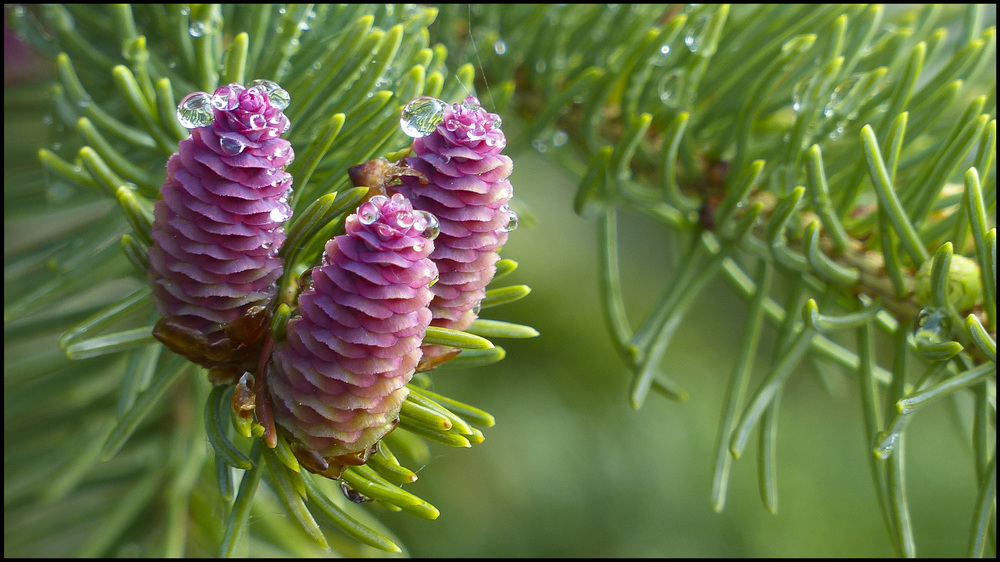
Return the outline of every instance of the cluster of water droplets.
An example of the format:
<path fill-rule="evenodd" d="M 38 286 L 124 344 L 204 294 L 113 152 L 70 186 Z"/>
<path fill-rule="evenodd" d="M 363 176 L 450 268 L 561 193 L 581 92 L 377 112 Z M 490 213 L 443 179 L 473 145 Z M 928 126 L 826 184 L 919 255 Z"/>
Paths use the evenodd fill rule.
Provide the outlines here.
<path fill-rule="evenodd" d="M 396 193 L 390 198 L 384 195 L 373 196 L 359 207 L 357 213 L 359 222 L 364 225 L 373 225 L 378 222 L 382 222 L 388 229 L 385 234 L 389 235 L 394 231 L 404 232 L 412 228 L 421 233 L 421 237 L 431 240 L 435 239 L 440 231 L 440 223 L 436 216 L 429 212 L 421 210 L 414 210 L 402 194 Z M 422 248 L 422 243 L 420 248 L 413 248 L 418 250 Z"/>
<path fill-rule="evenodd" d="M 489 113 L 482 119 L 477 115 L 482 109 L 478 99 L 473 96 L 467 96 L 461 104 L 453 104 L 451 108 L 451 116 L 446 113 L 445 128 L 451 131 L 465 130 L 467 138 L 471 140 L 486 140 L 486 145 L 493 146 L 493 139 L 487 136 L 490 131 L 500 129 L 502 121 L 499 115 Z"/>
<path fill-rule="evenodd" d="M 506 223 L 498 229 L 502 232 L 510 232 L 516 229 L 519 223 L 519 218 L 516 212 L 510 209 L 509 205 L 501 205 L 498 210 L 502 213 L 505 213 L 507 217 Z"/>
<path fill-rule="evenodd" d="M 849 122 L 858 118 L 860 109 L 879 92 L 878 84 L 865 88 L 863 81 L 865 75 L 859 73 L 851 76 L 844 80 L 831 91 L 829 97 L 823 105 L 822 114 L 822 119 L 836 119 L 833 129 L 829 134 L 830 140 L 836 140 L 840 138 Z M 794 87 L 791 95 L 793 111 L 798 112 L 805 110 L 809 95 L 818 79 L 817 74 L 799 81 Z"/>
<path fill-rule="evenodd" d="M 501 118 L 497 114 L 487 113 L 485 118 L 480 118 L 478 114 L 482 109 L 478 99 L 473 96 L 468 96 L 459 104 L 450 105 L 439 99 L 428 96 L 422 96 L 410 101 L 403 109 L 400 119 L 401 129 L 412 138 L 421 138 L 430 135 L 441 123 L 449 131 L 463 131 L 468 139 L 473 141 L 484 140 L 488 146 L 494 146 L 498 139 L 488 134 L 492 131 L 499 130 L 502 124 Z"/>
<path fill-rule="evenodd" d="M 375 91 L 386 89 L 391 89 L 392 85 L 398 80 L 400 75 L 399 70 L 395 67 L 389 66 L 378 78 L 373 85 L 373 91 L 369 93 L 368 97 L 372 97 Z"/>
<path fill-rule="evenodd" d="M 277 223 L 283 223 L 291 217 L 292 211 L 288 201 L 292 191 L 290 188 L 279 198 L 278 203 L 270 212 L 270 220 Z"/>
<path fill-rule="evenodd" d="M 555 148 L 559 148 L 565 145 L 569 140 L 569 134 L 560 129 L 558 129 L 553 132 L 545 132 L 532 140 L 532 147 L 540 153 L 546 153 L 550 147 Z"/>
<path fill-rule="evenodd" d="M 194 92 L 182 99 L 178 106 L 177 117 L 181 125 L 190 129 L 207 126 L 215 121 L 215 110 L 224 111 L 235 111 L 239 106 L 241 93 L 247 89 L 255 89 L 268 98 L 270 105 L 280 111 L 270 124 L 263 115 L 251 115 L 250 126 L 254 129 L 264 129 L 268 124 L 279 125 L 281 112 L 290 104 L 290 95 L 275 82 L 264 79 L 258 79 L 251 82 L 247 88 L 237 83 L 233 83 L 220 87 L 212 95 L 205 92 Z M 229 149 L 237 150 L 235 144 L 229 147 L 223 146 L 223 149 L 230 153 Z M 282 134 L 288 127 L 287 120 L 282 126 Z M 236 153 L 242 152 L 242 147 Z"/>
<path fill-rule="evenodd" d="M 298 26 L 300 30 L 304 31 L 308 30 L 311 26 L 311 21 L 316 18 L 317 14 L 314 10 L 310 10 L 306 15 L 305 19 L 299 22 Z"/>
<path fill-rule="evenodd" d="M 291 145 L 282 145 L 277 147 L 272 155 L 267 156 L 267 160 L 272 161 L 276 159 L 285 158 L 291 151 Z M 294 153 L 287 162 L 286 160 L 286 164 L 292 162 L 294 159 Z"/>
<path fill-rule="evenodd" d="M 256 79 L 250 83 L 250 87 L 262 87 L 265 91 L 269 99 L 271 105 L 282 112 L 290 103 L 290 96 L 288 92 L 282 88 L 276 83 L 272 81 L 264 79 Z"/>
<path fill-rule="evenodd" d="M 189 33 L 192 37 L 199 38 L 205 35 L 213 33 L 218 29 L 210 23 L 200 20 L 195 20 L 190 22 L 188 30 Z"/>
<path fill-rule="evenodd" d="M 872 87 L 864 88 L 863 74 L 855 74 L 837 86 L 833 91 L 823 110 L 824 118 L 837 118 L 836 127 L 830 134 L 832 140 L 839 138 L 843 133 L 847 123 L 858 118 L 860 108 L 879 92 L 878 84 Z"/>
<path fill-rule="evenodd" d="M 701 16 L 695 20 L 687 30 L 685 34 L 684 41 L 685 45 L 691 53 L 697 53 L 703 46 L 704 40 L 704 36 L 707 30 L 708 16 Z M 707 56 L 712 53 L 707 53 L 703 56 Z"/>

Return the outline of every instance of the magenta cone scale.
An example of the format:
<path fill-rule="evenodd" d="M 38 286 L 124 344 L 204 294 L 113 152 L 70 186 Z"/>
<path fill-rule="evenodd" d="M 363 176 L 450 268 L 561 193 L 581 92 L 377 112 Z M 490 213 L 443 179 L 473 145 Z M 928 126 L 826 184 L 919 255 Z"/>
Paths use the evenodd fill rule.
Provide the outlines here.
<path fill-rule="evenodd" d="M 506 144 L 499 117 L 484 110 L 476 98 L 469 96 L 461 103 L 445 107 L 441 121 L 429 135 L 414 139 L 412 147 L 413 155 L 406 159 L 407 165 L 425 176 L 427 183 L 412 176 L 402 176 L 399 191 L 412 200 L 414 207 L 434 214 L 440 222 L 440 231 L 432 258 L 438 267 L 440 278 L 433 288 L 434 296 L 431 306 L 433 317 L 432 325 L 461 330 L 468 328 L 477 317 L 486 286 L 494 277 L 500 249 L 507 240 L 509 231 L 516 225 L 516 216 L 508 207 L 513 191 L 508 178 L 512 169 L 512 160 L 501 153 Z"/>
<path fill-rule="evenodd" d="M 420 345 L 432 315 L 427 307 L 432 297 L 430 286 L 437 277 L 437 268 L 429 257 L 434 248 L 432 215 L 414 209 L 400 193 L 390 197 L 375 195 L 346 220 L 346 233 L 327 241 L 322 264 L 311 270 L 312 284 L 298 296 L 298 314 L 287 323 L 286 339 L 276 345 L 268 378 L 276 424 L 293 438 L 293 447 L 304 448 L 328 461 L 368 449 L 394 428 L 411 379 L 421 355 Z M 317 471 L 314 463 L 306 465 Z"/>
<path fill-rule="evenodd" d="M 277 253 L 285 238 L 283 224 L 292 213 L 288 203 L 293 178 L 282 169 L 295 157 L 289 141 L 278 137 L 290 126 L 282 111 L 287 104 L 287 94 L 272 82 L 260 80 L 247 88 L 235 83 L 218 88 L 212 95 L 200 92 L 187 96 L 177 111 L 181 123 L 192 129 L 190 137 L 180 142 L 178 152 L 167 161 L 167 177 L 161 189 L 162 198 L 156 202 L 147 277 L 160 315 L 189 333 L 201 334 L 209 341 L 251 310 L 266 306 L 274 296 L 283 265 Z"/>

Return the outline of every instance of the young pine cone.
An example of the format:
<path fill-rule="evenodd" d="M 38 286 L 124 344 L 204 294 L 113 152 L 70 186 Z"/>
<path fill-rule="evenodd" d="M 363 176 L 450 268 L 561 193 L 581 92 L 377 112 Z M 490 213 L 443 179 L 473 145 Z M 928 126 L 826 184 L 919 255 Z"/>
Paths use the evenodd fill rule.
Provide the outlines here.
<path fill-rule="evenodd" d="M 190 137 L 180 142 L 178 152 L 169 158 L 161 199 L 156 202 L 147 276 L 157 310 L 163 317 L 153 332 L 164 344 L 193 361 L 211 369 L 214 382 L 228 382 L 256 365 L 258 345 L 267 328 L 266 308 L 276 292 L 283 265 L 277 253 L 286 236 L 282 226 L 292 213 L 288 203 L 293 178 L 282 169 L 295 157 L 289 142 L 278 137 L 289 128 L 289 121 L 282 112 L 288 101 L 287 93 L 271 81 L 258 80 L 247 89 L 236 83 L 218 88 L 213 95 L 201 92 L 185 97 L 177 111 L 181 123 L 192 130 Z"/>
<path fill-rule="evenodd" d="M 421 356 L 421 342 L 432 317 L 428 307 L 437 269 L 429 257 L 434 248 L 434 217 L 414 209 L 400 193 L 390 197 L 375 195 L 346 220 L 346 233 L 327 241 L 322 264 L 311 270 L 312 283 L 298 296 L 298 315 L 287 322 L 286 339 L 275 346 L 267 382 L 273 401 L 273 414 L 277 426 L 285 431 L 298 458 L 308 469 L 337 479 L 347 464 L 363 464 L 371 448 L 396 426 L 401 405 L 409 392 L 406 387 Z"/>
<path fill-rule="evenodd" d="M 403 174 L 398 191 L 410 198 L 414 207 L 434 214 L 440 222 L 440 231 L 432 256 L 441 277 L 432 289 L 434 296 L 431 306 L 434 326 L 462 330 L 468 328 L 477 317 L 479 305 L 485 294 L 485 287 L 494 277 L 499 256 L 497 252 L 507 240 L 509 231 L 516 227 L 517 216 L 507 207 L 514 190 L 507 179 L 512 169 L 512 159 L 500 153 L 506 144 L 499 117 L 482 109 L 477 98 L 469 96 L 461 103 L 445 107 L 441 121 L 429 135 L 414 139 L 412 147 L 413 155 L 406 159 L 407 166 L 424 175 L 425 179 Z"/>

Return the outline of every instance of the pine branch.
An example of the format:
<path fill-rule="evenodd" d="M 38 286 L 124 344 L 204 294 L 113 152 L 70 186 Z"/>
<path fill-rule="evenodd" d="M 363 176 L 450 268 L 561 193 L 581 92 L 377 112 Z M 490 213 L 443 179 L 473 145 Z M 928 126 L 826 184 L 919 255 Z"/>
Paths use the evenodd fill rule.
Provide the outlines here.
<path fill-rule="evenodd" d="M 706 280 L 720 274 L 751 305 L 747 323 L 724 413 L 712 500 L 721 510 L 732 459 L 724 444 L 733 439 L 733 454 L 742 451 L 756 422 L 761 421 L 761 476 L 766 508 L 776 503 L 772 470 L 774 419 L 782 386 L 808 355 L 832 359 L 860 383 L 868 435 L 880 435 L 871 469 L 888 528 L 900 555 L 917 552 L 909 521 L 901 452 L 907 417 L 925 403 L 957 391 L 988 395 L 995 384 L 995 254 L 995 173 L 992 160 L 995 149 L 995 28 L 983 22 L 982 6 L 969 6 L 964 14 L 930 6 L 906 11 L 873 6 L 624 6 L 525 7 L 504 11 L 492 27 L 486 20 L 497 16 L 459 7 L 444 10 L 436 31 L 458 53 L 498 53 L 483 58 L 484 83 L 517 85 L 516 107 L 529 123 L 534 149 L 554 155 L 580 181 L 574 209 L 598 224 L 603 306 L 612 342 L 633 376 L 632 406 L 640 406 L 653 380 L 660 380 L 671 337 Z M 691 245 L 645 319 L 631 318 L 622 286 L 615 215 L 624 209 L 642 212 Z M 788 347 L 778 351 L 749 405 L 742 405 L 762 317 L 779 327 Z M 742 267 L 751 260 L 800 285 L 809 298 L 782 306 L 769 297 L 768 277 L 753 283 Z M 995 405 L 979 413 L 987 433 L 978 433 L 977 471 L 988 463 L 995 429 Z M 878 330 L 899 341 L 894 363 L 880 365 L 872 352 Z M 992 516 L 981 503 L 972 541 L 974 552 L 982 552 L 982 530 Z M 908 370 L 932 369 L 919 388 L 902 384 Z M 885 396 L 900 414 L 885 421 L 878 407 Z M 838 333 L 856 332 L 856 348 L 842 347 Z M 603 34 L 583 31 L 601 21 L 609 22 Z M 919 364 L 904 363 L 900 354 L 916 351 Z M 573 141 L 557 148 L 553 131 Z M 980 490 L 991 490 L 989 480 L 980 479 Z M 953 16 L 962 24 L 943 28 Z"/>

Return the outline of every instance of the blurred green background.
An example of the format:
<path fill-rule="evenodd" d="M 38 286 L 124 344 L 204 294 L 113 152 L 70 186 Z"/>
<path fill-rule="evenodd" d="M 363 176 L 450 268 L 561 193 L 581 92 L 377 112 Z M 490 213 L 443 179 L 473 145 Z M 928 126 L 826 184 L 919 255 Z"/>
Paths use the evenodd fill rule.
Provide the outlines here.
<path fill-rule="evenodd" d="M 396 532 L 410 555 L 421 557 L 690 557 L 892 556 L 893 551 L 878 510 L 866 456 L 871 450 L 862 433 L 858 385 L 831 368 L 827 378 L 805 363 L 793 375 L 781 402 L 778 450 L 779 513 L 769 515 L 758 497 L 755 447 L 734 464 L 725 511 L 716 514 L 709 504 L 719 418 L 746 306 L 723 285 L 716 284 L 702 296 L 668 350 L 663 368 L 689 391 L 691 400 L 676 403 L 654 394 L 638 412 L 628 407 L 627 374 L 611 345 L 599 307 L 594 225 L 572 213 L 575 184 L 541 154 L 530 150 L 513 156 L 515 196 L 528 212 L 502 253 L 521 264 L 509 281 L 531 285 L 533 294 L 520 302 L 488 311 L 487 317 L 531 325 L 542 334 L 536 339 L 497 342 L 509 352 L 503 363 L 469 370 L 444 369 L 435 374 L 435 389 L 495 414 L 497 425 L 484 431 L 487 441 L 466 451 L 432 444 L 433 461 L 418 471 L 420 481 L 407 488 L 441 509 L 440 519 L 430 521 L 373 507 L 369 510 Z M 955 478 L 956 473 L 972 475 L 969 446 L 956 427 L 955 410 L 940 404 L 929 407 L 911 426 L 907 480 L 918 552 L 922 557 L 951 556 L 965 551 L 975 498 L 974 478 Z M 664 232 L 637 216 L 622 218 L 622 275 L 634 317 L 641 318 L 658 296 L 642 287 L 657 287 L 673 271 Z M 5 80 L 5 167 L 23 164 L 25 154 L 54 139 L 38 139 L 37 115 L 26 115 Z M 505 128 L 513 145 L 523 124 L 505 115 Z M 5 248 L 18 235 L 5 220 Z"/>

